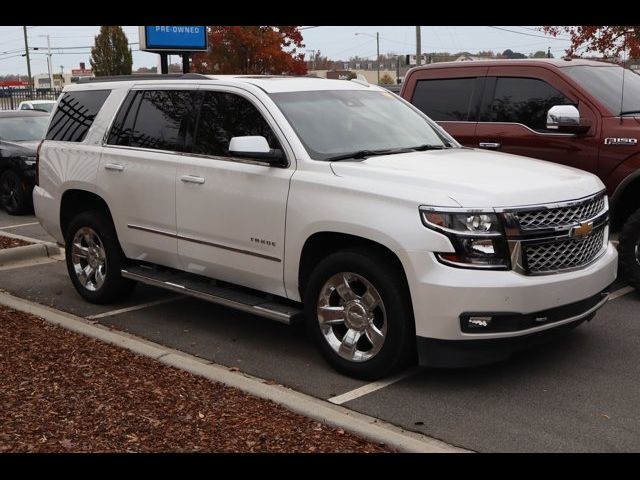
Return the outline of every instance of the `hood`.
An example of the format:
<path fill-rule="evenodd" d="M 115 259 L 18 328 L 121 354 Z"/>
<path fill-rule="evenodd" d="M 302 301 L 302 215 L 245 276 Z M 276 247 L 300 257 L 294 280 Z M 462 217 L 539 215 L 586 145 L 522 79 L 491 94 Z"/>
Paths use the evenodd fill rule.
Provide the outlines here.
<path fill-rule="evenodd" d="M 28 156 L 35 156 L 39 140 L 29 141 L 16 142 L 3 140 L 0 140 L 0 148 L 3 152 L 3 156 L 11 156 L 15 155 Z"/>
<path fill-rule="evenodd" d="M 552 163 L 509 154 L 466 148 L 451 149 L 378 156 L 357 162 L 353 161 L 334 162 L 330 165 L 337 176 L 365 179 L 380 182 L 393 193 L 393 189 L 399 192 L 420 192 L 417 201 L 423 204 L 439 206 L 430 199 L 450 198 L 463 207 L 480 208 L 508 207 L 565 201 L 584 197 L 604 189 L 604 185 L 596 176 L 581 170 Z"/>

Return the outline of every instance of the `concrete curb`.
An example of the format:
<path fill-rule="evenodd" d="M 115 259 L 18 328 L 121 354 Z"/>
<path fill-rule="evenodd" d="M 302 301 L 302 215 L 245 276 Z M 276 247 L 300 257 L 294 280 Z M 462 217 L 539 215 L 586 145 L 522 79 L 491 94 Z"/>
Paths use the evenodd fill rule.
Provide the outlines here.
<path fill-rule="evenodd" d="M 49 322 L 70 330 L 129 350 L 135 353 L 149 357 L 172 366 L 243 391 L 252 395 L 272 401 L 294 412 L 331 426 L 341 428 L 370 441 L 384 444 L 401 452 L 422 453 L 442 453 L 469 452 L 421 434 L 410 432 L 380 420 L 287 388 L 281 385 L 272 385 L 261 379 L 239 372 L 234 372 L 225 367 L 135 336 L 127 333 L 111 330 L 106 327 L 77 316 L 50 308 L 0 291 L 0 304 L 38 316 Z"/>
<path fill-rule="evenodd" d="M 0 266 L 4 266 L 11 263 L 28 260 L 41 257 L 50 257 L 61 254 L 60 248 L 55 244 L 47 242 L 42 242 L 29 245 L 10 248 L 0 249 Z M 0 236 L 12 237 L 3 233 Z"/>

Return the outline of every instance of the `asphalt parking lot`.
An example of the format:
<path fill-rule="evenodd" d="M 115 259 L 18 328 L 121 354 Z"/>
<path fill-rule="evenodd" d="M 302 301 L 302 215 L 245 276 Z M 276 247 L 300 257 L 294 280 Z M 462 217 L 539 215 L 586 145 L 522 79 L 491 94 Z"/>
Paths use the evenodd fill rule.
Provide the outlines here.
<path fill-rule="evenodd" d="M 634 292 L 619 296 L 607 304 L 593 320 L 551 343 L 518 354 L 507 361 L 481 368 L 458 370 L 412 369 L 386 382 L 371 384 L 339 375 L 325 363 L 301 328 L 288 326 L 140 284 L 131 299 L 117 305 L 99 306 L 86 303 L 76 293 L 68 279 L 64 262 L 53 261 L 45 264 L 0 271 L 0 288 L 16 296 L 54 307 L 139 336 L 284 385 L 322 399 L 332 399 L 351 409 L 377 417 L 407 429 L 420 432 L 460 447 L 483 452 L 628 452 L 640 450 L 640 321 L 640 297 Z M 10 217 L 0 212 L 0 231 L 46 240 L 51 240 L 36 223 L 35 217 Z M 619 293 L 627 292 L 621 280 L 612 287 Z"/>

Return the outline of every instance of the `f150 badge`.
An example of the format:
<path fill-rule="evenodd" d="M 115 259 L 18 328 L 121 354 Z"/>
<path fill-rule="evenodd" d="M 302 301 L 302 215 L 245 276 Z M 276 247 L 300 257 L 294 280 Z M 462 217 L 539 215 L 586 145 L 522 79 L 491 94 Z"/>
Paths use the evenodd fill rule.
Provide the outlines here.
<path fill-rule="evenodd" d="M 607 145 L 620 145 L 625 146 L 636 145 L 637 143 L 637 139 L 635 138 L 605 138 L 604 140 L 604 144 Z"/>

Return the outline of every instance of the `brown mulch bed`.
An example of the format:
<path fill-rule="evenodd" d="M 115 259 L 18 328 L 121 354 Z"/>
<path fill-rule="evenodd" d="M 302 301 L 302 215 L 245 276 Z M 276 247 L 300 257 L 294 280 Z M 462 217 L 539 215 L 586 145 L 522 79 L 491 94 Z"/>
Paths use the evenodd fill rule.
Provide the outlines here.
<path fill-rule="evenodd" d="M 160 363 L 125 350 L 69 331 L 28 314 L 0 306 L 0 452 L 389 452 L 384 446 L 367 442 L 339 429 L 332 428 L 291 412 L 273 403 Z"/>
<path fill-rule="evenodd" d="M 31 245 L 31 243 L 18 239 L 8 237 L 0 235 L 0 249 L 4 249 L 9 248 Z"/>

